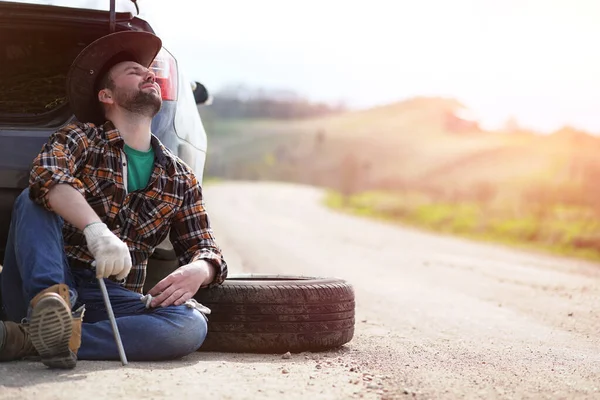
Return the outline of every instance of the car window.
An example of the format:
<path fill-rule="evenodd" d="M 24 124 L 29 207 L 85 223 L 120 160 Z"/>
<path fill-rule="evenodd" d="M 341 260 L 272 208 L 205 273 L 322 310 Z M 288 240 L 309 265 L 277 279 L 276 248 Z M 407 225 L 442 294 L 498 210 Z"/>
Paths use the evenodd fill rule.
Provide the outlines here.
<path fill-rule="evenodd" d="M 109 11 L 110 7 L 110 0 L 0 0 L 0 2 L 26 3 L 28 4 L 47 5 L 94 10 Z M 131 12 L 134 16 L 137 14 L 134 3 L 129 0 L 120 0 L 116 2 L 116 12 Z"/>

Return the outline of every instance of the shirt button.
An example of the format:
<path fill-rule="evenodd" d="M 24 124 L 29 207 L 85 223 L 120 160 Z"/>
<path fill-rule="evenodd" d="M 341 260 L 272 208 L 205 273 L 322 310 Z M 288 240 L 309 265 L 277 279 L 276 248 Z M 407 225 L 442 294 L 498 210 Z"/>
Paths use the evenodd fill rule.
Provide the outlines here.
<path fill-rule="evenodd" d="M 125 166 L 127 165 L 126 162 L 123 162 L 122 165 Z"/>

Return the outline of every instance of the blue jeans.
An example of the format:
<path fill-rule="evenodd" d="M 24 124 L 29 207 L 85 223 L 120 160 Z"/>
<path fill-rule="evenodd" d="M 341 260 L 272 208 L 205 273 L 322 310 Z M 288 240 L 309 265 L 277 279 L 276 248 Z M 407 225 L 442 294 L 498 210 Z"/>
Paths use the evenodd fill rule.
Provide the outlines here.
<path fill-rule="evenodd" d="M 55 284 L 66 283 L 71 290 L 71 303 L 73 311 L 85 303 L 86 310 L 83 318 L 81 347 L 78 352 L 78 359 L 95 360 L 119 360 L 118 350 L 99 286 L 92 271 L 70 267 L 65 253 L 62 233 L 63 219 L 59 216 L 30 201 L 28 188 L 16 200 L 6 247 L 3 271 L 0 275 L 0 282 L 5 312 L 10 320 L 19 322 L 27 316 L 29 303 L 37 293 Z M 207 326 L 205 318 L 199 311 L 184 305 L 152 309 L 146 309 L 139 294 L 124 288 L 115 282 L 104 279 L 127 358 L 132 361 L 154 361 L 180 358 L 197 350 L 206 338 Z"/>

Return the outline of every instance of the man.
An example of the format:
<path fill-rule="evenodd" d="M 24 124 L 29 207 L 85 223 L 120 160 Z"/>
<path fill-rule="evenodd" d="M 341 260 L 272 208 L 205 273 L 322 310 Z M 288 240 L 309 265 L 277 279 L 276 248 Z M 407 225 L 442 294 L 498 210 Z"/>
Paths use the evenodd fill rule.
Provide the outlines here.
<path fill-rule="evenodd" d="M 1 280 L 5 310 L 10 321 L 0 322 L 0 360 L 6 361 L 35 356 L 50 368 L 74 368 L 78 359 L 118 360 L 119 356 L 97 279 L 105 280 L 128 360 L 160 360 L 177 358 L 198 350 L 207 333 L 206 317 L 196 309 L 185 305 L 200 288 L 221 284 L 227 275 L 227 266 L 214 239 L 205 210 L 200 185 L 190 168 L 163 146 L 150 130 L 152 119 L 161 107 L 161 91 L 149 66 L 162 46 L 159 38 L 146 32 L 119 32 L 104 37 L 87 46 L 73 62 L 67 80 L 69 102 L 79 122 L 67 126 L 54 133 L 35 160 L 30 176 L 30 185 L 15 202 Z M 152 299 L 148 305 L 140 300 L 147 261 L 156 246 L 166 238 L 169 234 L 181 266 L 149 291 Z"/>

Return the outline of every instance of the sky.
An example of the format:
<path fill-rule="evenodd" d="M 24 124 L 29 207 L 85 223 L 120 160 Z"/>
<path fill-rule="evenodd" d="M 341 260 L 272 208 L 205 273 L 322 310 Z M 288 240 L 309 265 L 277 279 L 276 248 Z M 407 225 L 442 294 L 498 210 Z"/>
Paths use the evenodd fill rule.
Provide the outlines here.
<path fill-rule="evenodd" d="M 212 91 L 233 83 L 244 83 L 252 86 L 293 90 L 313 100 L 334 102 L 342 101 L 352 107 L 369 107 L 398 101 L 417 95 L 455 97 L 473 110 L 490 127 L 502 125 L 508 118 L 514 117 L 524 126 L 547 132 L 568 125 L 600 134 L 600 0 L 345 0 L 215 0 L 211 1 L 197 0 L 138 0 L 141 8 L 163 39 L 167 48 L 172 50 L 191 79 L 201 81 Z"/>
<path fill-rule="evenodd" d="M 441 96 L 457 98 L 478 115 L 486 126 L 498 127 L 514 116 L 522 126 L 547 132 L 569 125 L 600 135 L 600 0 L 211 0 L 138 0 L 143 18 L 147 19 L 162 39 L 165 47 L 173 53 L 189 79 L 203 82 L 212 93 L 228 85 L 243 83 L 255 87 L 292 90 L 314 101 L 343 102 L 351 107 L 364 108 L 390 103 L 416 96 Z M 109 0 L 45 0 L 57 3 L 98 3 L 108 5 Z M 130 0 L 117 0 L 119 7 L 131 6 Z"/>

